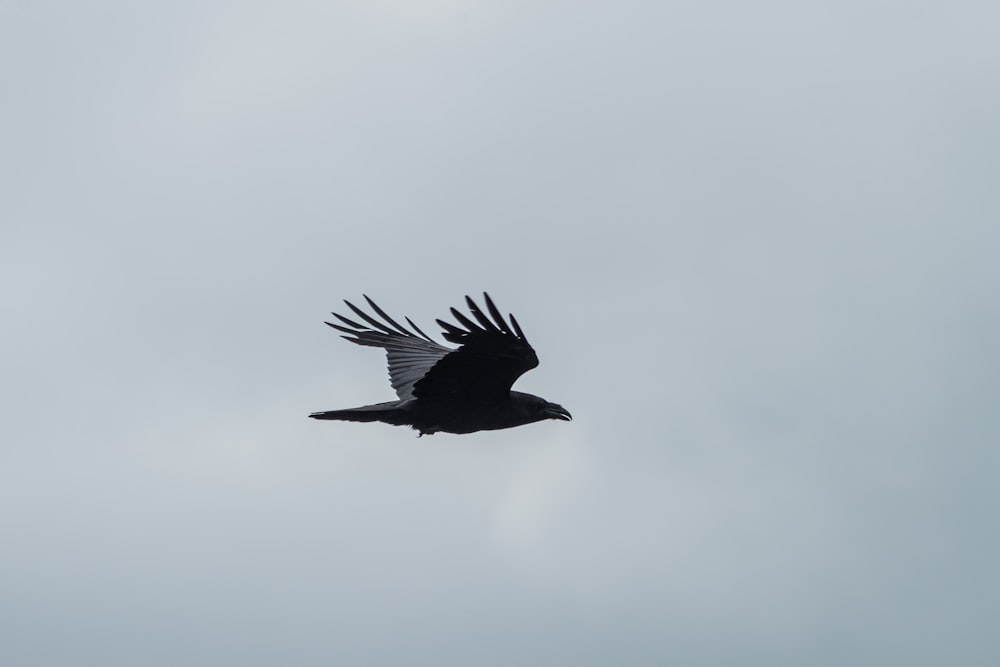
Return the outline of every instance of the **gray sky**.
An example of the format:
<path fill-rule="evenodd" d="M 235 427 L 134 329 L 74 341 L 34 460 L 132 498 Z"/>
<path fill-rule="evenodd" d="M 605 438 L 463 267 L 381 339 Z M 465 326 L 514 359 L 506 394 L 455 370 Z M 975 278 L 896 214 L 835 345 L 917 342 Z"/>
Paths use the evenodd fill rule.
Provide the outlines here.
<path fill-rule="evenodd" d="M 997 468 L 1000 312 L 1000 51 L 996 2 L 479 2 L 468 0 L 245 3 L 52 3 L 0 0 L 1 146 L 0 331 L 0 663 L 6 666 L 354 665 L 994 665 L 1000 663 L 996 626 L 1000 596 Z M 321 323 L 342 299 L 371 295 L 391 314 L 412 316 L 427 332 L 448 307 L 485 290 L 519 319 L 543 362 L 516 386 L 567 406 L 577 419 L 491 433 L 426 437 L 380 424 L 315 423 L 307 413 L 392 399 L 381 353 L 348 345 Z"/>

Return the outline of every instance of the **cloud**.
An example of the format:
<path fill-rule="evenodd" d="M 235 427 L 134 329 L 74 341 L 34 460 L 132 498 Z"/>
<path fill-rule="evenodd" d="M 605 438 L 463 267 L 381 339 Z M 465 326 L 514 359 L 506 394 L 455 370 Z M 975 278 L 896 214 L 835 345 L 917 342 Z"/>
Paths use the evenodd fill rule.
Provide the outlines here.
<path fill-rule="evenodd" d="M 540 560 L 550 564 L 552 543 L 559 540 L 561 523 L 572 509 L 585 496 L 588 482 L 592 482 L 593 471 L 584 442 L 570 434 L 560 434 L 539 444 L 525 455 L 525 459 L 514 472 L 497 508 L 491 533 L 498 546 L 513 559 L 531 568 L 541 565 Z"/>
<path fill-rule="evenodd" d="M 0 29 L 11 92 L 0 169 L 8 184 L 0 209 L 0 286 L 6 317 L 0 356 L 0 524 L 4 525 L 0 657 L 5 664 L 327 664 L 555 663 L 812 664 L 995 664 L 996 536 L 984 509 L 995 505 L 997 284 L 996 167 L 993 10 L 970 3 L 942 12 L 928 5 L 903 15 L 854 3 L 832 8 L 580 4 L 489 7 L 465 2 L 324 4 L 120 7 L 110 14 L 77 7 L 57 17 L 41 6 L 8 7 Z M 305 414 L 391 398 L 381 355 L 344 344 L 321 323 L 342 299 L 366 293 L 427 329 L 464 295 L 484 289 L 520 319 L 542 362 L 517 385 L 567 405 L 576 421 L 453 438 L 370 424 L 315 424 Z"/>

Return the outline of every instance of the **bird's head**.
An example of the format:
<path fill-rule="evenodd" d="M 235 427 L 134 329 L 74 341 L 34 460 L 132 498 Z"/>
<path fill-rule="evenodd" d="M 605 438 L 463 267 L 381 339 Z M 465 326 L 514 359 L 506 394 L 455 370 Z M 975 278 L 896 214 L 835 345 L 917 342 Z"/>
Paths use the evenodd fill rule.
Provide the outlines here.
<path fill-rule="evenodd" d="M 568 410 L 558 404 L 549 402 L 543 400 L 542 410 L 546 419 L 555 419 L 567 421 L 572 421 L 572 417 Z"/>
<path fill-rule="evenodd" d="M 511 391 L 511 402 L 519 418 L 520 423 L 530 423 L 550 419 L 556 419 L 566 421 L 571 421 L 572 417 L 568 410 L 558 404 L 550 402 L 538 396 L 521 392 Z"/>

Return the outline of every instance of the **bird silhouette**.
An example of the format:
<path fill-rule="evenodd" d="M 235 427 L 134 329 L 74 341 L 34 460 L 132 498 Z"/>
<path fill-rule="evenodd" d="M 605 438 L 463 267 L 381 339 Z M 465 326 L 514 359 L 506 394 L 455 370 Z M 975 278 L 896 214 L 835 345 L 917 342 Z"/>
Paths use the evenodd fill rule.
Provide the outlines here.
<path fill-rule="evenodd" d="M 346 409 L 312 413 L 312 419 L 384 423 L 410 426 L 422 435 L 444 432 L 460 434 L 509 428 L 549 419 L 570 421 L 572 417 L 564 407 L 534 395 L 511 390 L 513 383 L 524 373 L 538 365 L 538 358 L 513 315 L 506 321 L 489 296 L 483 293 L 489 318 L 468 295 L 466 303 L 474 321 L 454 308 L 450 310 L 459 325 L 439 320 L 444 339 L 460 347 L 450 348 L 435 342 L 407 317 L 408 329 L 390 317 L 370 297 L 364 297 L 380 321 L 345 299 L 345 303 L 364 324 L 332 312 L 340 323 L 325 323 L 343 333 L 342 337 L 359 345 L 386 349 L 390 382 L 399 400 Z"/>

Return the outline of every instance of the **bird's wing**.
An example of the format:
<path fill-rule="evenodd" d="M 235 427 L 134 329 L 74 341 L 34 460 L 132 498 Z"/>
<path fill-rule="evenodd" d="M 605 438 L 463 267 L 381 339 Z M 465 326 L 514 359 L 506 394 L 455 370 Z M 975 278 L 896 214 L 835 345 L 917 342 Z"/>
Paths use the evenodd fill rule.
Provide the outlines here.
<path fill-rule="evenodd" d="M 458 349 L 442 357 L 413 386 L 413 395 L 419 398 L 447 396 L 460 396 L 466 398 L 493 398 L 506 397 L 512 385 L 522 374 L 538 365 L 537 355 L 526 339 L 512 314 L 509 325 L 489 296 L 483 293 L 490 318 L 467 295 L 466 302 L 475 322 L 454 308 L 450 311 L 461 326 L 438 320 L 438 324 L 443 328 L 443 336 L 447 341 L 460 345 Z"/>
<path fill-rule="evenodd" d="M 414 387 L 438 362 L 451 353 L 452 349 L 438 344 L 425 334 L 409 318 L 405 318 L 414 331 L 410 331 L 396 322 L 369 298 L 364 296 L 369 305 L 385 322 L 379 321 L 351 303 L 345 300 L 348 307 L 367 324 L 361 324 L 336 313 L 331 313 L 346 326 L 327 322 L 326 324 L 346 334 L 342 337 L 356 344 L 384 348 L 387 354 L 390 382 L 400 401 L 414 398 Z"/>

